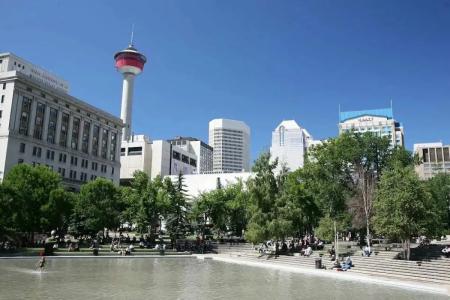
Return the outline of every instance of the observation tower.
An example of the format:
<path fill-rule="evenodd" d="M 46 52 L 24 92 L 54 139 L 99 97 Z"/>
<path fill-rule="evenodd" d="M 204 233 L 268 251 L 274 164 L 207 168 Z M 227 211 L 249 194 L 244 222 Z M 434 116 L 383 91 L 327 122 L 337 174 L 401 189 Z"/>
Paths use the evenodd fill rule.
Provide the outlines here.
<path fill-rule="evenodd" d="M 133 98 L 134 80 L 135 76 L 141 73 L 147 60 L 146 57 L 135 48 L 131 40 L 129 47 L 121 51 L 117 52 L 114 56 L 115 62 L 115 66 L 119 72 L 123 74 L 123 84 L 121 108 L 121 118 L 124 123 L 124 126 L 122 134 L 122 141 L 126 141 L 130 140 L 131 128 L 132 102 Z"/>

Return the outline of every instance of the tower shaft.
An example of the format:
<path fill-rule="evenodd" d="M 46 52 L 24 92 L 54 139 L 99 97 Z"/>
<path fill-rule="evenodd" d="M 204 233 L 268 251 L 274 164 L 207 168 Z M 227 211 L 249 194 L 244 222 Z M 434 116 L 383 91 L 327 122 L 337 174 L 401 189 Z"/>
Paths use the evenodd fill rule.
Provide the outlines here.
<path fill-rule="evenodd" d="M 124 123 L 124 127 L 122 133 L 122 141 L 128 141 L 131 136 L 131 121 L 132 107 L 133 97 L 134 79 L 135 75 L 131 73 L 123 73 L 123 88 L 122 92 L 121 113 L 121 118 Z"/>

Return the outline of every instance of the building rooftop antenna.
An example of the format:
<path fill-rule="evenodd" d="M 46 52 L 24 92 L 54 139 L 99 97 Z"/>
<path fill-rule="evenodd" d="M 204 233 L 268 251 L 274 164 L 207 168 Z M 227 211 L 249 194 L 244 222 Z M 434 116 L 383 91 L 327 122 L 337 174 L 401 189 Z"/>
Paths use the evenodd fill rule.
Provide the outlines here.
<path fill-rule="evenodd" d="M 131 35 L 130 42 L 130 47 L 133 47 L 134 30 L 134 22 L 132 25 Z"/>

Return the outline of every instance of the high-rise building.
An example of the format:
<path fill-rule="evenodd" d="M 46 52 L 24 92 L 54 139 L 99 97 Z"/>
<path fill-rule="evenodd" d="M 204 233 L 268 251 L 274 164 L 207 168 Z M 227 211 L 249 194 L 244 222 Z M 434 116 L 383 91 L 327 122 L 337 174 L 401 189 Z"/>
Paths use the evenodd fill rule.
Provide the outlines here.
<path fill-rule="evenodd" d="M 24 163 L 47 166 L 61 175 L 64 184 L 71 189 L 79 189 L 80 185 L 97 177 L 102 177 L 112 180 L 115 184 L 119 183 L 120 156 L 119 145 L 123 124 L 120 119 L 68 94 L 69 86 L 66 81 L 10 53 L 2 53 L 0 59 L 0 181 L 4 178 L 5 174 L 16 164 Z"/>
<path fill-rule="evenodd" d="M 235 172 L 248 172 L 250 169 L 250 129 L 244 122 L 235 120 L 223 119 L 215 119 L 209 122 L 209 145 L 213 147 L 213 172 L 222 172 L 226 173 Z"/>
<path fill-rule="evenodd" d="M 275 171 L 277 174 L 283 166 L 287 167 L 291 172 L 303 167 L 305 155 L 310 143 L 313 139 L 306 129 L 300 127 L 295 120 L 284 120 L 278 125 L 272 133 L 272 145 L 270 149 L 271 157 L 272 160 L 278 159 L 278 165 Z"/>
<path fill-rule="evenodd" d="M 450 173 L 450 145 L 444 145 L 441 141 L 436 143 L 428 143 L 414 144 L 414 153 L 418 155 L 421 163 L 415 167 L 416 172 L 421 179 L 428 179 L 439 173 Z"/>
<path fill-rule="evenodd" d="M 197 163 L 196 170 L 198 174 L 211 173 L 213 169 L 213 148 L 209 145 L 195 138 L 189 137 L 177 137 L 174 139 L 168 140 L 171 144 L 180 148 L 188 152 L 196 155 L 197 159 Z"/>
<path fill-rule="evenodd" d="M 339 132 L 340 134 L 344 132 L 353 131 L 362 133 L 367 132 L 371 132 L 383 137 L 387 137 L 390 139 L 392 147 L 399 146 L 404 146 L 404 133 L 402 125 L 394 119 L 393 110 L 392 108 L 386 108 L 382 109 L 355 111 L 339 112 Z"/>

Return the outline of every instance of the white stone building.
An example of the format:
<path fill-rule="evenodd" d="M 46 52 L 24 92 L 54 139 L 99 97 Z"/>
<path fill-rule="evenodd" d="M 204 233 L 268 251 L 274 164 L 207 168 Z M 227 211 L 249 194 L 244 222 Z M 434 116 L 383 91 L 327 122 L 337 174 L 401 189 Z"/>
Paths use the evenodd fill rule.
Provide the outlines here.
<path fill-rule="evenodd" d="M 134 172 L 138 170 L 143 171 L 149 175 L 152 180 L 158 175 L 163 177 L 168 175 L 179 174 L 190 174 L 197 173 L 198 163 L 198 157 L 196 153 L 189 148 L 177 146 L 168 141 L 164 140 L 157 140 L 151 141 L 150 138 L 142 135 L 136 135 L 131 137 L 129 141 L 122 141 L 121 156 L 121 162 L 122 166 L 120 174 L 120 178 L 122 183 L 126 184 L 132 179 Z"/>
<path fill-rule="evenodd" d="M 195 138 L 191 137 L 177 137 L 174 139 L 168 140 L 171 144 L 180 148 L 188 152 L 196 155 L 197 163 L 196 169 L 196 173 L 200 174 L 212 172 L 213 168 L 213 148 L 209 145 Z"/>
<path fill-rule="evenodd" d="M 235 120 L 225 119 L 215 119 L 209 122 L 209 140 L 208 144 L 213 147 L 213 171 L 226 173 L 231 172 L 246 172 L 250 171 L 250 129 L 244 122 Z"/>
<path fill-rule="evenodd" d="M 289 171 L 293 171 L 303 167 L 306 153 L 310 143 L 313 139 L 306 129 L 300 127 L 295 120 L 284 120 L 278 125 L 272 133 L 272 144 L 270 148 L 271 159 L 273 160 L 278 159 L 278 166 L 274 173 L 278 174 L 283 166 L 287 167 Z"/>
<path fill-rule="evenodd" d="M 347 131 L 352 131 L 364 133 L 365 132 L 372 132 L 380 136 L 384 136 L 389 137 L 392 146 L 404 146 L 404 131 L 402 125 L 394 119 L 392 108 L 386 108 L 382 109 L 355 111 L 339 112 L 339 133 Z"/>
<path fill-rule="evenodd" d="M 428 179 L 439 173 L 450 173 L 450 145 L 444 145 L 441 141 L 436 143 L 428 143 L 414 144 L 414 154 L 417 154 L 421 162 L 419 165 L 415 166 L 415 170 L 421 179 Z"/>
<path fill-rule="evenodd" d="M 74 189 L 79 189 L 80 185 L 87 181 L 100 177 L 108 178 L 118 185 L 119 181 L 120 160 L 119 145 L 121 137 L 122 121 L 116 117 L 68 94 L 69 86 L 66 81 L 10 53 L 2 53 L 0 59 L 0 181 L 15 164 L 26 163 L 34 165 L 45 165 L 60 174 L 67 187 Z"/>

